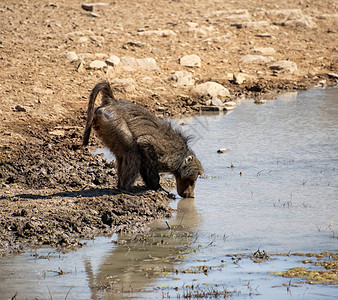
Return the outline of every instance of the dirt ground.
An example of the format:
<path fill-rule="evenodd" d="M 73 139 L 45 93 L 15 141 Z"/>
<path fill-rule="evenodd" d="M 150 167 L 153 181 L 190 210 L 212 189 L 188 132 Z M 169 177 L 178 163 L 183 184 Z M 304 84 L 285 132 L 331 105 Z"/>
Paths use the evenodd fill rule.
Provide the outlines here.
<path fill-rule="evenodd" d="M 337 3 L 327 0 L 274 1 L 174 0 L 170 1 L 128 0 L 107 1 L 105 5 L 95 5 L 92 12 L 81 8 L 82 1 L 21 1 L 5 0 L 0 2 L 0 245 L 1 253 L 28 246 L 50 245 L 65 248 L 81 246 L 80 239 L 121 230 L 139 230 L 152 219 L 171 215 L 169 199 L 162 193 L 146 191 L 141 187 L 135 188 L 135 195 L 120 194 L 116 189 L 116 175 L 114 165 L 80 147 L 85 120 L 88 95 L 95 84 L 104 79 L 112 82 L 117 97 L 129 100 L 144 106 L 160 117 L 176 116 L 198 112 L 208 99 L 197 94 L 193 87 L 208 81 L 217 82 L 229 90 L 231 96 L 227 100 L 246 98 L 272 99 L 280 91 L 306 89 L 337 84 L 338 38 L 337 34 L 338 22 Z M 150 58 L 155 60 L 157 66 L 151 70 L 137 66 L 129 69 L 117 63 L 97 68 L 90 65 L 93 60 L 105 61 L 111 55 L 141 59 Z M 188 67 L 180 64 L 180 57 L 197 54 L 201 61 L 200 67 Z M 172 73 L 184 70 L 189 76 L 189 84 L 182 85 Z M 281 60 L 295 63 L 281 68 L 273 65 Z M 90 150 L 100 146 L 95 138 L 91 138 Z"/>

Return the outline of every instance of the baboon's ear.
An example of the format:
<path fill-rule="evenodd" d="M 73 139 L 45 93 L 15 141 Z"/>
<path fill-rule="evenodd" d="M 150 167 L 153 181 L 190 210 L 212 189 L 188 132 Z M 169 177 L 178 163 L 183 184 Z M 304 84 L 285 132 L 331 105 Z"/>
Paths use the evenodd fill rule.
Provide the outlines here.
<path fill-rule="evenodd" d="M 185 160 L 185 164 L 187 164 L 191 162 L 193 160 L 194 156 L 192 155 L 190 155 L 186 157 Z"/>

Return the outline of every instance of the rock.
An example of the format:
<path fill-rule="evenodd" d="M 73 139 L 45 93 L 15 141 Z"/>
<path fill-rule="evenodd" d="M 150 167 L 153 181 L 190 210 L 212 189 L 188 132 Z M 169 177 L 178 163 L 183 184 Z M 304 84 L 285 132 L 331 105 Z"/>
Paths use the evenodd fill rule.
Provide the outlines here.
<path fill-rule="evenodd" d="M 50 89 L 43 89 L 38 87 L 34 87 L 33 90 L 34 93 L 40 94 L 51 95 L 49 94 L 54 94 L 56 93 L 52 90 Z"/>
<path fill-rule="evenodd" d="M 88 15 L 88 16 L 96 18 L 99 18 L 101 16 L 99 14 L 92 12 L 91 11 Z"/>
<path fill-rule="evenodd" d="M 190 27 L 186 30 L 184 31 L 191 34 L 191 33 L 196 37 L 202 37 L 208 35 L 215 30 L 213 26 L 208 26 L 202 25 L 201 27 L 197 27 L 198 24 L 197 23 L 193 23 L 197 25 L 193 27 Z"/>
<path fill-rule="evenodd" d="M 104 68 L 108 66 L 107 65 L 104 61 L 99 60 L 96 60 L 92 61 L 89 65 L 89 67 L 90 69 L 99 70 Z"/>
<path fill-rule="evenodd" d="M 135 85 L 135 81 L 131 78 L 122 78 L 124 79 L 115 78 L 111 83 L 113 87 L 121 91 L 122 92 L 130 94 L 135 92 L 136 90 Z"/>
<path fill-rule="evenodd" d="M 106 64 L 111 66 L 115 66 L 119 65 L 121 60 L 120 59 L 120 58 L 114 55 L 111 55 L 110 57 L 105 60 Z"/>
<path fill-rule="evenodd" d="M 82 4 L 81 6 L 83 10 L 84 8 L 84 10 L 92 12 L 94 9 L 95 8 L 105 7 L 109 6 L 109 3 L 89 3 L 85 4 Z"/>
<path fill-rule="evenodd" d="M 214 97 L 220 98 L 222 100 L 228 97 L 230 97 L 230 93 L 228 89 L 221 85 L 215 82 L 205 82 L 194 87 L 194 91 L 201 96 Z"/>
<path fill-rule="evenodd" d="M 297 64 L 291 61 L 283 60 L 282 61 L 278 61 L 274 63 L 269 68 L 275 72 L 288 72 L 293 73 L 298 70 L 297 65 Z"/>
<path fill-rule="evenodd" d="M 271 33 L 264 32 L 266 33 L 259 33 L 255 34 L 255 36 L 263 38 L 269 38 L 273 37 Z"/>
<path fill-rule="evenodd" d="M 338 79 L 338 74 L 333 73 L 329 73 L 327 74 L 329 78 L 331 78 Z"/>
<path fill-rule="evenodd" d="M 310 16 L 309 16 L 304 15 L 299 18 L 292 18 L 285 21 L 280 24 L 284 26 L 300 27 L 309 28 L 309 29 L 316 28 L 317 26 L 316 24 Z"/>
<path fill-rule="evenodd" d="M 210 44 L 214 42 L 229 42 L 230 40 L 230 34 L 228 34 L 224 35 L 215 37 L 211 37 L 203 40 L 202 42 Z"/>
<path fill-rule="evenodd" d="M 135 58 L 126 56 L 121 58 L 121 65 L 124 70 L 134 72 L 139 70 L 148 71 L 158 70 L 159 68 L 155 60 L 156 59 L 150 58 L 137 59 Z"/>
<path fill-rule="evenodd" d="M 218 154 L 229 152 L 230 150 L 226 148 L 222 148 L 216 151 L 218 152 L 216 153 L 220 153 Z"/>
<path fill-rule="evenodd" d="M 81 61 L 78 65 L 76 69 L 78 71 L 76 72 L 83 73 L 85 70 L 84 65 L 85 64 Z"/>
<path fill-rule="evenodd" d="M 138 69 L 140 69 L 144 71 L 149 71 L 158 70 L 159 68 L 156 63 L 155 59 L 151 58 L 144 58 L 142 59 L 137 59 L 136 62 L 137 60 Z"/>
<path fill-rule="evenodd" d="M 252 22 L 244 22 L 234 23 L 230 25 L 233 26 L 234 26 L 239 29 L 242 28 L 246 28 L 259 29 L 268 27 L 272 27 L 271 26 L 270 22 L 266 21 L 254 21 Z"/>
<path fill-rule="evenodd" d="M 233 79 L 234 83 L 239 84 L 237 85 L 241 85 L 246 79 L 246 78 L 245 74 L 241 73 L 235 73 L 237 74 L 233 74 Z"/>
<path fill-rule="evenodd" d="M 196 67 L 200 68 L 201 66 L 201 60 L 199 56 L 194 54 L 190 55 L 186 55 L 180 58 L 180 64 L 187 67 Z"/>
<path fill-rule="evenodd" d="M 23 106 L 19 105 L 16 105 L 15 107 L 15 111 L 18 112 L 26 112 L 26 110 Z"/>
<path fill-rule="evenodd" d="M 73 51 L 69 51 L 71 52 L 67 52 L 65 56 L 67 61 L 69 61 L 71 63 L 79 60 L 79 58 L 77 54 Z"/>
<path fill-rule="evenodd" d="M 193 74 L 190 73 L 186 71 L 176 71 L 170 75 L 168 79 L 171 80 L 176 81 L 178 86 L 182 87 L 193 86 L 195 82 L 195 81 L 193 78 Z"/>
<path fill-rule="evenodd" d="M 270 56 L 252 55 L 249 54 L 242 57 L 241 60 L 244 63 L 257 63 L 255 62 L 261 63 L 259 62 L 267 63 L 272 61 L 275 60 L 274 58 Z"/>
<path fill-rule="evenodd" d="M 274 48 L 270 47 L 265 48 L 263 47 L 257 47 L 252 49 L 253 52 L 256 53 L 263 55 L 274 55 L 276 52 Z"/>
<path fill-rule="evenodd" d="M 281 9 L 279 10 L 270 10 L 266 11 L 266 15 L 271 19 L 274 21 L 282 21 L 292 17 L 295 18 L 299 18 L 304 15 L 300 9 Z"/>
<path fill-rule="evenodd" d="M 174 31 L 170 30 L 153 30 L 149 31 L 142 31 L 138 32 L 138 35 L 143 35 L 147 36 L 154 35 L 162 37 L 175 37 L 177 35 Z"/>
<path fill-rule="evenodd" d="M 267 100 L 261 99 L 257 99 L 253 102 L 256 104 L 266 104 L 267 102 Z"/>
<path fill-rule="evenodd" d="M 236 102 L 232 101 L 228 101 L 224 103 L 225 109 L 228 111 L 234 110 L 237 104 Z"/>
<path fill-rule="evenodd" d="M 338 14 L 320 14 L 322 15 L 318 15 L 317 18 L 319 19 L 330 20 L 334 21 L 338 21 Z"/>
<path fill-rule="evenodd" d="M 63 136 L 65 135 L 65 131 L 60 129 L 56 129 L 52 131 L 47 132 L 49 133 L 49 134 L 57 136 Z"/>
<path fill-rule="evenodd" d="M 224 105 L 222 101 L 218 98 L 216 97 L 212 97 L 210 105 L 215 106 L 222 106 Z"/>

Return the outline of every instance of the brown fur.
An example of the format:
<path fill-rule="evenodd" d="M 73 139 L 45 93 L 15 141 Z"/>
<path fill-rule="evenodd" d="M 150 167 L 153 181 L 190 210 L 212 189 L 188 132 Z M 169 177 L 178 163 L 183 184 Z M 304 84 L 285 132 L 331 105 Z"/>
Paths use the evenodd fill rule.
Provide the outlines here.
<path fill-rule="evenodd" d="M 160 179 L 159 172 L 171 172 L 176 178 L 178 194 L 183 197 L 194 197 L 194 190 L 196 179 L 203 171 L 201 164 L 188 145 L 188 138 L 183 135 L 180 131 L 173 129 L 170 123 L 159 119 L 142 107 L 127 101 L 120 100 L 116 100 L 113 95 L 111 88 L 108 82 L 101 82 L 95 86 L 91 93 L 88 105 L 87 122 L 83 140 L 83 145 L 88 145 L 91 128 L 93 127 L 98 137 L 103 143 L 107 147 L 116 155 L 119 184 L 119 188 L 123 190 L 129 191 L 139 173 L 140 173 L 147 187 L 156 190 L 160 188 Z M 95 100 L 100 91 L 102 94 L 102 105 L 94 109 Z"/>

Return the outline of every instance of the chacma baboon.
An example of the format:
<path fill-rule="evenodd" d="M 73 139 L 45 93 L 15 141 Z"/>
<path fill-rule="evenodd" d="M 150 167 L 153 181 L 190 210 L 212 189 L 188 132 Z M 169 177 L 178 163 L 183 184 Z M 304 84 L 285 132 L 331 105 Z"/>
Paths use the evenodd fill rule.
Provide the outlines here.
<path fill-rule="evenodd" d="M 87 114 L 87 122 L 84 134 L 83 145 L 88 145 L 91 128 L 93 127 L 98 137 L 103 143 L 107 147 L 114 153 L 117 161 L 118 183 L 119 189 L 129 191 L 139 173 L 140 173 L 147 188 L 156 190 L 161 188 L 159 183 L 160 179 L 159 172 L 170 172 L 175 176 L 177 185 L 178 194 L 183 197 L 194 197 L 194 189 L 197 177 L 203 172 L 201 164 L 193 152 L 188 145 L 188 138 L 183 135 L 179 130 L 173 128 L 169 122 L 159 119 L 142 107 L 127 101 L 115 99 L 109 83 L 107 82 L 101 82 L 94 87 L 90 95 Z M 94 109 L 95 101 L 100 91 L 102 95 L 101 106 Z"/>

